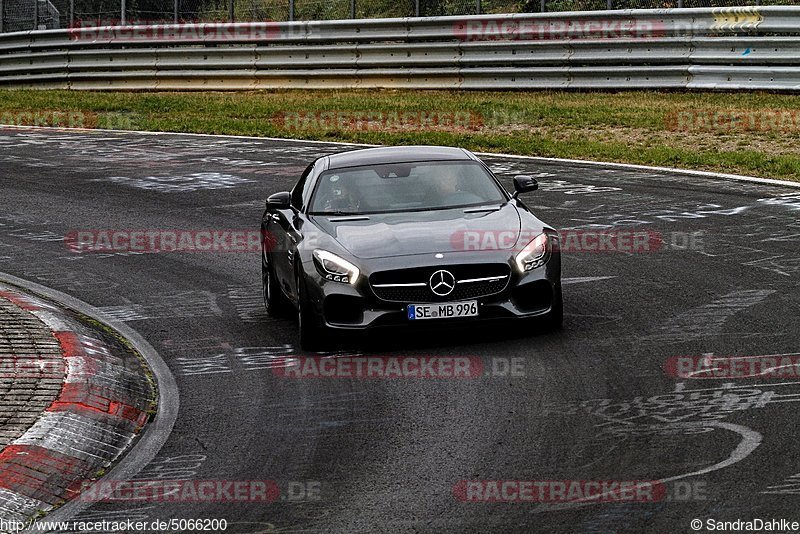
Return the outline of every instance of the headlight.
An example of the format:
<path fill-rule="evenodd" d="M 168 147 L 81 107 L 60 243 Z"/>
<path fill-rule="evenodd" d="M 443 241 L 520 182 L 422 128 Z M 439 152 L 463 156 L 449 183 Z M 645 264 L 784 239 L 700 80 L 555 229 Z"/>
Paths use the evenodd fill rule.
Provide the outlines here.
<path fill-rule="evenodd" d="M 550 242 L 547 234 L 542 233 L 531 241 L 516 255 L 515 259 L 518 269 L 522 272 L 530 271 L 546 263 L 549 258 L 550 250 Z"/>
<path fill-rule="evenodd" d="M 345 283 L 355 284 L 361 271 L 353 264 L 328 251 L 318 249 L 313 251 L 313 256 L 318 270 L 323 277 L 327 280 Z"/>

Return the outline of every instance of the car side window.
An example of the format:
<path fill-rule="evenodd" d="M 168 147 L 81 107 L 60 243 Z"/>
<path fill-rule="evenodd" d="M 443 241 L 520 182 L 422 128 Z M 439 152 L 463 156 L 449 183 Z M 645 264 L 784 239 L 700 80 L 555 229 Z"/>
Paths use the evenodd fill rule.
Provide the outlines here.
<path fill-rule="evenodd" d="M 308 178 L 314 167 L 314 163 L 311 163 L 304 171 L 291 193 L 291 205 L 298 210 L 302 210 L 304 193 L 308 183 Z"/>

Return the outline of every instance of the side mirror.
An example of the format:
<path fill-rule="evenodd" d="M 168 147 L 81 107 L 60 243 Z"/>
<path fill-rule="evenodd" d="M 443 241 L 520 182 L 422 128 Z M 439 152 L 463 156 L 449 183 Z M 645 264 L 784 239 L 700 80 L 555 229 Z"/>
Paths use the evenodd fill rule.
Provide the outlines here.
<path fill-rule="evenodd" d="M 513 178 L 515 192 L 512 198 L 517 198 L 519 194 L 538 190 L 538 181 L 531 176 L 525 175 L 518 175 Z"/>
<path fill-rule="evenodd" d="M 282 210 L 289 209 L 291 202 L 291 194 L 288 192 L 280 192 L 269 196 L 266 202 L 266 208 L 269 210 Z"/>

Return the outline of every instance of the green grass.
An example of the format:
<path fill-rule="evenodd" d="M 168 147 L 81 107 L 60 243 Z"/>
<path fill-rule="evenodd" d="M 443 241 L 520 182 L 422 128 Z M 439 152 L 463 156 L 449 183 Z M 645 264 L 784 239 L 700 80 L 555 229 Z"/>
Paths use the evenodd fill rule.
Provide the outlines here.
<path fill-rule="evenodd" d="M 611 93 L 392 91 L 386 90 L 296 91 L 219 93 L 101 93 L 54 91 L 0 91 L 0 118 L 16 117 L 22 111 L 46 117 L 53 112 L 82 112 L 88 127 L 282 137 L 381 144 L 436 144 L 457 145 L 476 151 L 621 162 L 717 171 L 800 181 L 800 97 L 762 93 L 733 94 L 717 93 L 663 93 L 641 92 Z M 676 130 L 674 117 L 679 113 L 754 113 L 759 122 L 752 128 L 691 127 Z M 441 118 L 469 118 L 462 127 L 445 124 L 424 128 L 412 123 L 404 127 L 390 120 L 393 113 L 416 119 L 425 113 Z M 316 120 L 322 112 L 340 112 L 346 120 L 364 112 L 380 118 L 367 126 Z M 797 122 L 769 123 L 761 119 L 776 110 L 797 113 Z M 293 113 L 303 113 L 301 123 Z"/>

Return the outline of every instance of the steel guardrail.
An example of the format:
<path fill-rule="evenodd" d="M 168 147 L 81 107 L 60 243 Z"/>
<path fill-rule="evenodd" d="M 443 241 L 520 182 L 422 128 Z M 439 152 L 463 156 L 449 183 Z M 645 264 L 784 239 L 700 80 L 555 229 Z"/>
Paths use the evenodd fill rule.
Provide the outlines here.
<path fill-rule="evenodd" d="M 552 89 L 653 89 L 798 90 L 800 83 L 800 8 L 784 6 L 645 10 L 633 10 L 300 22 L 97 27 L 0 34 L 0 88 L 57 88 L 87 90 L 218 90 L 303 88 Z"/>

